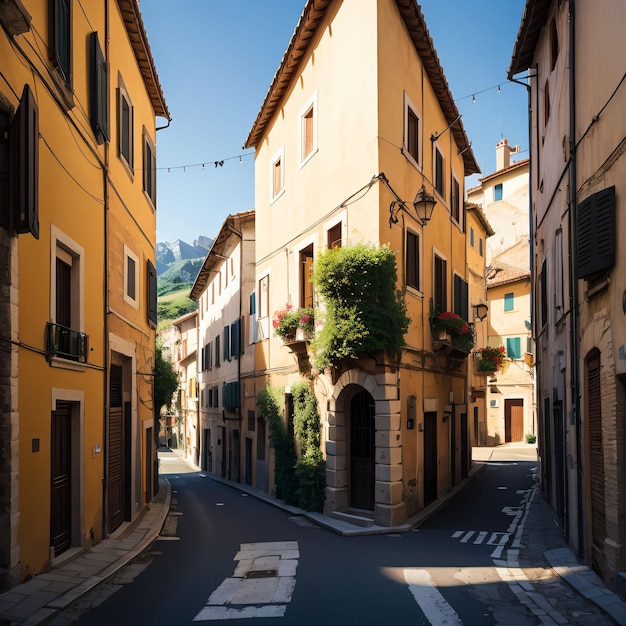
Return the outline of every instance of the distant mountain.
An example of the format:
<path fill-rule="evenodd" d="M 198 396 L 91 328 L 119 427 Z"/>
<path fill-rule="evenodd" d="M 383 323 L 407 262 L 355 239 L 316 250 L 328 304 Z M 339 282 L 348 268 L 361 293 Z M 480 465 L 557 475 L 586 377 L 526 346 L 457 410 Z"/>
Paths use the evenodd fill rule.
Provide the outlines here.
<path fill-rule="evenodd" d="M 191 245 L 179 239 L 172 243 L 165 242 L 157 243 L 156 249 L 157 271 L 157 275 L 161 275 L 174 263 L 178 261 L 184 261 L 196 259 L 204 259 L 214 240 L 204 236 L 200 236 Z"/>
<path fill-rule="evenodd" d="M 213 240 L 207 237 L 201 236 L 190 245 L 180 239 L 171 244 L 167 242 L 157 243 L 156 252 L 156 265 L 158 280 L 158 305 L 157 312 L 160 326 L 198 308 L 198 303 L 189 299 L 189 293 L 207 254 L 212 245 Z"/>

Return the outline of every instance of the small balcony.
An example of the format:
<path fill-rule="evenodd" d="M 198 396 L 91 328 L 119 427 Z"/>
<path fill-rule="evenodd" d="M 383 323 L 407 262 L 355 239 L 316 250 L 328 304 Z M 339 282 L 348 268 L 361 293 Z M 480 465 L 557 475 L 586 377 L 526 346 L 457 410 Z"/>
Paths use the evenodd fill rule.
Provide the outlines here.
<path fill-rule="evenodd" d="M 48 322 L 46 328 L 47 352 L 49 358 L 55 357 L 82 363 L 87 363 L 88 341 L 88 336 L 84 333 L 72 329 L 59 324 Z"/>

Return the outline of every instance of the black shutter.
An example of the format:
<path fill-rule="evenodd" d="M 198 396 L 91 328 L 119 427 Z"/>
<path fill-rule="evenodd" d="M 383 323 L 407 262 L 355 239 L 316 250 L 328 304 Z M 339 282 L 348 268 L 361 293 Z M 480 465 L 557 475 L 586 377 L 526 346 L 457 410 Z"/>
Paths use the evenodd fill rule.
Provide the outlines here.
<path fill-rule="evenodd" d="M 101 48 L 99 43 L 97 31 L 90 34 L 90 120 L 97 142 L 101 144 L 109 140 L 108 90 L 108 76 L 107 65 Z"/>
<path fill-rule="evenodd" d="M 236 358 L 241 352 L 240 329 L 241 327 L 239 318 L 231 325 L 231 343 L 230 350 L 231 356 Z"/>
<path fill-rule="evenodd" d="M 14 228 L 17 233 L 31 233 L 37 240 L 39 236 L 38 193 L 38 111 L 33 94 L 29 86 L 25 84 L 20 104 L 11 123 L 10 139 L 13 170 L 12 189 L 12 202 L 14 210 Z"/>
<path fill-rule="evenodd" d="M 67 85 L 71 85 L 71 36 L 70 29 L 71 25 L 70 12 L 70 4 L 68 0 L 49 0 L 50 50 L 50 56 L 56 68 L 58 69 Z"/>
<path fill-rule="evenodd" d="M 465 320 L 468 320 L 468 283 L 459 276 L 455 274 L 454 277 L 454 313 L 455 313 Z"/>
<path fill-rule="evenodd" d="M 7 112 L 0 110 L 0 226 L 6 229 L 9 229 L 9 176 L 10 167 L 9 128 L 9 116 Z"/>
<path fill-rule="evenodd" d="M 157 323 L 157 275 L 155 267 L 149 259 L 147 268 L 148 276 L 148 320 L 151 327 L 156 329 Z"/>
<path fill-rule="evenodd" d="M 613 267 L 615 263 L 615 187 L 613 186 L 594 194 L 581 202 L 578 208 L 577 229 L 577 251 L 576 262 L 577 278 L 586 278 L 595 273 Z"/>
<path fill-rule="evenodd" d="M 434 279 L 435 283 L 434 288 L 434 304 L 439 307 L 440 312 L 443 312 L 447 310 L 447 262 L 439 256 L 435 255 L 434 260 Z"/>

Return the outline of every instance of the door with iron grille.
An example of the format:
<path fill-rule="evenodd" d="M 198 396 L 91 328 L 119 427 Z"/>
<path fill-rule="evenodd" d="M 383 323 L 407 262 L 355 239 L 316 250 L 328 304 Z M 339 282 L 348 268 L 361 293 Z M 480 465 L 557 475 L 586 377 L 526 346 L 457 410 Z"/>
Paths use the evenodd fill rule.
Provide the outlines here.
<path fill-rule="evenodd" d="M 363 390 L 353 397 L 350 404 L 350 447 L 351 457 L 350 461 L 351 475 L 350 485 L 351 501 L 351 507 L 368 510 L 374 510 L 375 449 L 375 404 L 373 398 L 367 391 Z"/>

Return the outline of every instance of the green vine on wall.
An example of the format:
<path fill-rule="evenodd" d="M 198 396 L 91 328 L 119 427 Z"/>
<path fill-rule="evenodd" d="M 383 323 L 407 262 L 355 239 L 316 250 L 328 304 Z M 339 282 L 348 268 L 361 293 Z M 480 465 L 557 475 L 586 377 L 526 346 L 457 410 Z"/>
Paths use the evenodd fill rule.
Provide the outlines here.
<path fill-rule="evenodd" d="M 299 507 L 309 511 L 322 511 L 324 503 L 325 481 L 325 463 L 320 446 L 321 438 L 321 421 L 316 397 L 307 383 L 300 383 L 290 387 L 294 400 L 294 430 L 300 453 L 300 457 L 295 466 L 296 482 L 296 494 Z"/>
<path fill-rule="evenodd" d="M 404 343 L 404 335 L 407 331 L 410 321 L 406 314 L 406 307 L 402 292 L 396 289 L 397 275 L 395 253 L 385 246 L 359 244 L 355 246 L 330 249 L 320 254 L 316 263 L 313 280 L 318 293 L 322 296 L 326 311 L 323 327 L 317 334 L 313 344 L 315 354 L 314 361 L 317 368 L 323 369 L 346 357 L 356 356 L 360 353 L 369 353 L 385 350 L 394 355 L 398 355 Z"/>
<path fill-rule="evenodd" d="M 293 470 L 296 461 L 296 457 L 292 438 L 288 434 L 282 417 L 284 401 L 284 389 L 267 386 L 257 394 L 257 404 L 261 414 L 268 420 L 270 440 L 274 448 L 274 467 L 275 482 L 277 491 L 276 496 L 289 504 L 295 504 L 295 476 Z"/>
<path fill-rule="evenodd" d="M 292 386 L 291 390 L 294 400 L 294 432 L 300 454 L 296 455 L 293 438 L 288 433 L 283 417 L 284 409 L 284 389 L 267 386 L 257 394 L 257 403 L 260 411 L 268 420 L 270 437 L 275 453 L 275 481 L 277 489 L 277 496 L 287 503 L 309 511 L 322 511 L 324 502 L 325 478 L 325 464 L 320 446 L 321 434 L 321 422 L 316 398 L 307 383 L 300 383 Z"/>

